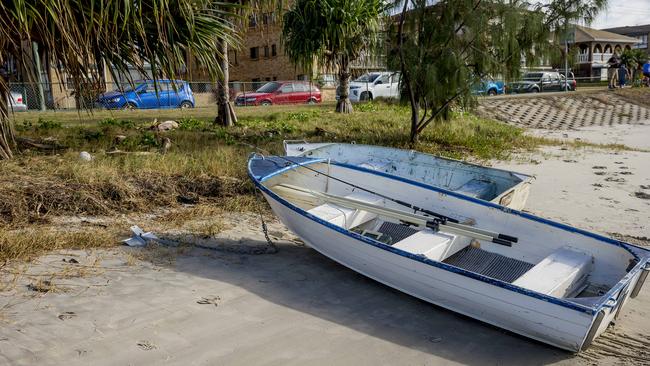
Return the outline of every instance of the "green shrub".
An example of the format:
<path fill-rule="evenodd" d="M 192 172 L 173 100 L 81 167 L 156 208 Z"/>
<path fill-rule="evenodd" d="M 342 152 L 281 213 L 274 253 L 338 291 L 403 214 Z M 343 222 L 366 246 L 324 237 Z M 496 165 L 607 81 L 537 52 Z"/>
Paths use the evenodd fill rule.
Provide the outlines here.
<path fill-rule="evenodd" d="M 375 112 L 379 109 L 378 108 L 377 104 L 373 102 L 368 102 L 364 103 L 360 103 L 354 106 L 354 110 L 360 112 Z"/>
<path fill-rule="evenodd" d="M 40 117 L 39 118 L 37 122 L 37 129 L 46 130 L 58 129 L 62 128 L 62 124 L 60 122 L 56 122 L 48 119 L 44 119 Z M 30 125 L 31 127 L 31 122 Z"/>
<path fill-rule="evenodd" d="M 211 127 L 207 121 L 190 117 L 188 118 L 180 118 L 178 121 L 179 125 L 179 129 L 184 130 L 192 131 L 197 130 L 206 130 Z"/>
<path fill-rule="evenodd" d="M 140 135 L 140 139 L 139 144 L 145 146 L 154 147 L 158 147 L 159 143 L 154 133 L 150 131 L 145 131 Z"/>

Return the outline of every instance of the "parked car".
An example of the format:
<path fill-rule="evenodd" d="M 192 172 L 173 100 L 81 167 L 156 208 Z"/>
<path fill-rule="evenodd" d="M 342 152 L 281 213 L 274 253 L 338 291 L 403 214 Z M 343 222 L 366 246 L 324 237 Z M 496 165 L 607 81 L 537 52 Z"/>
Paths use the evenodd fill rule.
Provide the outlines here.
<path fill-rule="evenodd" d="M 15 92 L 10 92 L 10 95 L 8 99 L 8 104 L 11 110 L 15 112 L 21 111 L 25 111 L 28 109 L 22 94 Z"/>
<path fill-rule="evenodd" d="M 513 94 L 522 93 L 533 93 L 554 91 L 575 90 L 576 85 L 575 80 L 571 81 L 565 82 L 564 76 L 557 72 L 548 72 L 529 72 L 524 75 L 521 81 L 515 82 L 508 87 L 508 91 Z"/>
<path fill-rule="evenodd" d="M 351 102 L 369 101 L 378 98 L 393 98 L 398 99 L 400 95 L 399 85 L 400 79 L 400 73 L 394 72 L 372 72 L 363 75 L 360 77 L 350 82 L 349 95 Z M 337 88 L 337 95 L 336 99 L 339 99 L 340 89 Z"/>
<path fill-rule="evenodd" d="M 196 105 L 192 90 L 187 82 L 180 80 L 174 80 L 160 79 L 155 84 L 153 80 L 139 81 L 134 82 L 134 86 L 122 90 L 118 90 L 101 94 L 98 98 L 98 103 L 102 106 L 108 109 L 140 109 L 163 108 L 192 108 Z"/>
<path fill-rule="evenodd" d="M 274 81 L 265 84 L 253 93 L 242 93 L 236 97 L 235 102 L 236 106 L 248 106 L 280 104 L 314 104 L 322 102 L 321 91 L 314 85 L 310 85 L 310 82 L 294 81 L 279 82 Z"/>
<path fill-rule="evenodd" d="M 577 90 L 577 82 L 573 73 L 574 72 L 568 72 L 568 79 L 566 80 L 566 90 L 573 91 Z M 561 80 L 563 87 L 565 83 L 565 72 L 560 71 Z"/>
<path fill-rule="evenodd" d="M 482 80 L 472 88 L 472 94 L 477 95 L 484 95 L 493 96 L 501 94 L 504 94 L 506 89 L 504 81 L 497 81 L 489 79 Z"/>

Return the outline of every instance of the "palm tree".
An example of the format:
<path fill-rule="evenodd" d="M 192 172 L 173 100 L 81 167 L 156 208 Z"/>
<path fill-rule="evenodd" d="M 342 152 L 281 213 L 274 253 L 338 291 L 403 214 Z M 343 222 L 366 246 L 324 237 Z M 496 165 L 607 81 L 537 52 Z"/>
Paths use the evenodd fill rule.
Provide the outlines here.
<path fill-rule="evenodd" d="M 210 76 L 215 80 L 221 69 L 214 56 L 221 57 L 218 39 L 230 45 L 237 41 L 232 22 L 239 6 L 222 1 L 210 0 L 137 0 L 100 2 L 81 0 L 23 0 L 0 2 L 0 66 L 11 58 L 22 64 L 26 70 L 32 70 L 30 59 L 26 56 L 23 47 L 25 43 L 35 42 L 47 52 L 48 57 L 59 65 L 58 72 L 65 71 L 75 90 L 81 95 L 90 94 L 91 85 L 102 85 L 104 65 L 109 65 L 108 70 L 113 74 L 129 75 L 129 68 L 134 67 L 144 74 L 144 65 L 149 62 L 154 79 L 165 77 L 173 78 L 183 69 L 188 56 L 196 58 L 198 62 L 205 66 Z M 11 158 L 14 132 L 8 115 L 8 102 L 9 89 L 7 81 L 0 75 L 0 159 Z M 37 80 L 34 72 L 29 76 L 32 81 Z"/>
<path fill-rule="evenodd" d="M 377 34 L 379 27 L 380 17 L 386 8 L 386 3 L 382 0 L 296 0 L 291 8 L 283 17 L 283 39 L 285 51 L 292 61 L 313 71 L 314 58 L 319 66 L 337 70 L 339 82 L 340 96 L 335 111 L 342 113 L 352 113 L 352 106 L 349 99 L 350 63 L 359 57 L 361 53 L 370 49 Z"/>

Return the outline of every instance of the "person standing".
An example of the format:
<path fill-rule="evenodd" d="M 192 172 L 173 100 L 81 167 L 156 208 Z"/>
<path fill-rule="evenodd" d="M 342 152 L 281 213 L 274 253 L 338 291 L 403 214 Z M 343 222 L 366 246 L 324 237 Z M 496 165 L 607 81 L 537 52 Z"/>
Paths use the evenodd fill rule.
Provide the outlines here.
<path fill-rule="evenodd" d="M 608 66 L 608 83 L 609 81 L 608 89 L 616 89 L 616 84 L 618 77 L 618 71 L 620 64 L 620 60 L 617 53 L 613 53 L 607 62 Z"/>
<path fill-rule="evenodd" d="M 626 83 L 626 80 L 628 76 L 628 70 L 625 64 L 622 63 L 618 69 L 618 77 L 620 88 L 624 88 Z"/>
<path fill-rule="evenodd" d="M 642 71 L 644 76 L 644 81 L 646 86 L 650 86 L 650 60 L 643 65 Z"/>

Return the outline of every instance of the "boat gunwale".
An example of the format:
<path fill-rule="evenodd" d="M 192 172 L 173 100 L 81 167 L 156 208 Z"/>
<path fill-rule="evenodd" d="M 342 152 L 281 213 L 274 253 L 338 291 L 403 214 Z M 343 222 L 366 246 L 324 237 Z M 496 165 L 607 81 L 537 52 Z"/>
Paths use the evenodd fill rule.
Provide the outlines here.
<path fill-rule="evenodd" d="M 628 251 L 639 262 L 631 270 L 606 293 L 600 297 L 599 303 L 589 306 L 551 296 L 527 289 L 496 279 L 482 275 L 398 249 L 375 240 L 363 236 L 326 221 L 300 208 L 281 197 L 263 184 L 268 179 L 303 166 L 327 161 L 329 159 L 302 157 L 304 159 L 313 159 L 301 162 L 294 162 L 287 158 L 292 164 L 278 169 L 264 176 L 256 176 L 252 173 L 251 164 L 256 159 L 267 159 L 267 157 L 250 157 L 248 164 L 248 174 L 258 188 L 286 207 L 320 224 L 352 238 L 373 246 L 413 260 L 509 290 L 518 293 L 552 303 L 563 307 L 593 315 L 605 308 L 614 295 L 631 281 L 638 272 L 642 271 L 650 260 L 650 250 L 581 229 L 516 210 L 490 202 L 477 199 L 440 188 L 414 181 L 401 177 L 348 164 L 331 161 L 332 164 L 347 168 L 377 175 L 441 193 L 448 194 L 461 199 L 498 209 L 507 214 L 517 215 L 529 220 L 552 226 L 566 231 L 580 234 L 608 244 L 618 246 Z M 643 259 L 630 248 L 636 248 L 646 253 Z"/>

